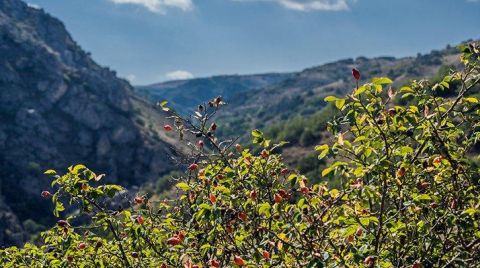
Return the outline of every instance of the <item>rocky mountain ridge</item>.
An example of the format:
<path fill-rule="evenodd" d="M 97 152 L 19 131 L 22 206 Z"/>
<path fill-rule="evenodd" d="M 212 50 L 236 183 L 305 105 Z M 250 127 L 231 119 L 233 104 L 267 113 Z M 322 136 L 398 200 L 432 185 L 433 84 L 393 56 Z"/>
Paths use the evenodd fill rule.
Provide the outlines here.
<path fill-rule="evenodd" d="M 171 169 L 171 158 L 174 154 L 175 140 L 162 133 L 158 127 L 163 125 L 165 115 L 155 110 L 153 106 L 135 95 L 132 88 L 127 81 L 117 78 L 114 71 L 100 66 L 72 39 L 61 21 L 47 14 L 43 10 L 30 7 L 20 0 L 0 0 L 0 208 L 0 245 L 19 244 L 25 239 L 24 224 L 27 220 L 46 226 L 53 223 L 48 201 L 41 200 L 40 191 L 49 187 L 49 179 L 42 174 L 44 170 L 51 168 L 61 171 L 73 164 L 83 163 L 97 172 L 108 174 L 107 180 L 125 185 L 139 185 L 148 180 L 153 180 Z"/>

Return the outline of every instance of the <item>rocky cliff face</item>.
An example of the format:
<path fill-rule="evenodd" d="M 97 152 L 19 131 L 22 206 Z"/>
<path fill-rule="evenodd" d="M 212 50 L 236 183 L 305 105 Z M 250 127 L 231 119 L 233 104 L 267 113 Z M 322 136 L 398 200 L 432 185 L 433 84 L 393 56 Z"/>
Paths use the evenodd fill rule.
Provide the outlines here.
<path fill-rule="evenodd" d="M 46 206 L 50 202 L 40 201 L 40 192 L 49 186 L 49 179 L 42 174 L 45 169 L 52 168 L 61 170 L 73 164 L 83 163 L 96 171 L 108 174 L 108 180 L 128 185 L 137 184 L 154 178 L 170 169 L 173 142 L 159 132 L 154 124 L 163 121 L 163 115 L 141 100 L 134 97 L 131 86 L 125 81 L 117 78 L 114 72 L 97 64 L 76 44 L 60 21 L 40 10 L 32 8 L 19 0 L 0 0 L 0 196 L 0 245 L 19 243 L 25 238 L 22 234 L 22 222 L 28 219 L 46 225 L 51 224 L 50 211 Z"/>

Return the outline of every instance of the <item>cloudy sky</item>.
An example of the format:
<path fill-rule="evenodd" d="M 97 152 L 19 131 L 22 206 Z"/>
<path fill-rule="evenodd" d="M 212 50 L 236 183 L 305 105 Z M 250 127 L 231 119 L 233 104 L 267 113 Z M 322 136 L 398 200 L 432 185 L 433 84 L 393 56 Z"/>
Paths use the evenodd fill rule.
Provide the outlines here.
<path fill-rule="evenodd" d="M 360 56 L 406 56 L 441 48 L 471 38 L 480 38 L 480 0 L 87 0 L 27 0 L 30 5 L 40 7 L 64 21 L 69 31 L 84 49 L 92 53 L 94 59 L 101 64 L 117 70 L 120 76 L 131 80 L 133 84 L 145 84 L 174 79 L 182 79 L 220 74 L 240 74 L 279 71 L 295 71 L 339 59 Z"/>

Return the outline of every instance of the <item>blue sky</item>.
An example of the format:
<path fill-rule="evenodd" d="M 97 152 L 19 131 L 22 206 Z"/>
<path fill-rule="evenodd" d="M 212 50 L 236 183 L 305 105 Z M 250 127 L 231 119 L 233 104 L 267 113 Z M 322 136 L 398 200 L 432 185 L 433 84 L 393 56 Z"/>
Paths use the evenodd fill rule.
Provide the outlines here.
<path fill-rule="evenodd" d="M 120 76 L 130 79 L 133 84 L 145 84 L 178 78 L 199 77 L 222 74 L 243 74 L 294 71 L 340 59 L 361 56 L 407 56 L 430 51 L 471 38 L 480 38 L 480 0 L 28 0 L 29 4 L 41 7 L 64 22 L 72 35 L 84 49 L 90 52 L 98 63 L 116 70 Z"/>

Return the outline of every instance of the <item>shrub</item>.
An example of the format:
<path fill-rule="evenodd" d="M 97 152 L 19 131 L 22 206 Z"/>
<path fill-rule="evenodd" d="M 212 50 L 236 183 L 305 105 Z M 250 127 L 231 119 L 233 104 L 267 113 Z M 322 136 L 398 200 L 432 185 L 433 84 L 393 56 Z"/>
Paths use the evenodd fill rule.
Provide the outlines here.
<path fill-rule="evenodd" d="M 178 190 L 178 197 L 156 203 L 143 196 L 131 197 L 128 209 L 117 209 L 125 190 L 119 186 L 100 184 L 102 177 L 82 165 L 73 166 L 62 176 L 47 170 L 57 190 L 52 195 L 44 193 L 44 197 L 51 198 L 55 205 L 55 215 L 60 216 L 66 203 L 78 206 L 79 212 L 74 213 L 43 234 L 43 243 L 37 246 L 27 243 L 23 249 L 12 247 L 0 251 L 0 260 L 4 267 L 233 267 L 241 266 L 264 267 L 478 267 L 480 263 L 480 204 L 477 166 L 469 160 L 476 155 L 473 150 L 479 136 L 479 100 L 466 95 L 480 81 L 479 68 L 480 49 L 475 45 L 463 46 L 465 69 L 461 72 L 453 73 L 432 87 L 421 80 L 399 90 L 403 98 L 411 98 L 415 106 L 393 106 L 392 100 L 399 97 L 394 89 L 385 88 L 392 82 L 387 78 L 375 78 L 344 98 L 329 96 L 326 101 L 334 103 L 342 115 L 329 123 L 329 129 L 335 137 L 333 142 L 317 146 L 319 158 L 333 158 L 322 172 L 324 178 L 335 177 L 342 183 L 337 189 L 328 187 L 326 181 L 310 185 L 305 176 L 287 168 L 273 151 L 284 143 L 273 144 L 258 130 L 252 131 L 253 143 L 261 148 L 257 155 L 231 141 L 218 141 L 215 136 L 216 126 L 208 121 L 222 104 L 221 99 L 212 100 L 209 107 L 200 107 L 194 123 L 173 113 L 174 126 L 181 138 L 191 138 L 192 153 L 185 167 L 185 175 L 175 186 Z M 461 82 L 462 87 L 454 99 L 437 98 L 437 90 L 447 90 L 452 81 Z M 91 223 L 77 225 L 75 219 L 81 216 L 90 219 Z"/>

